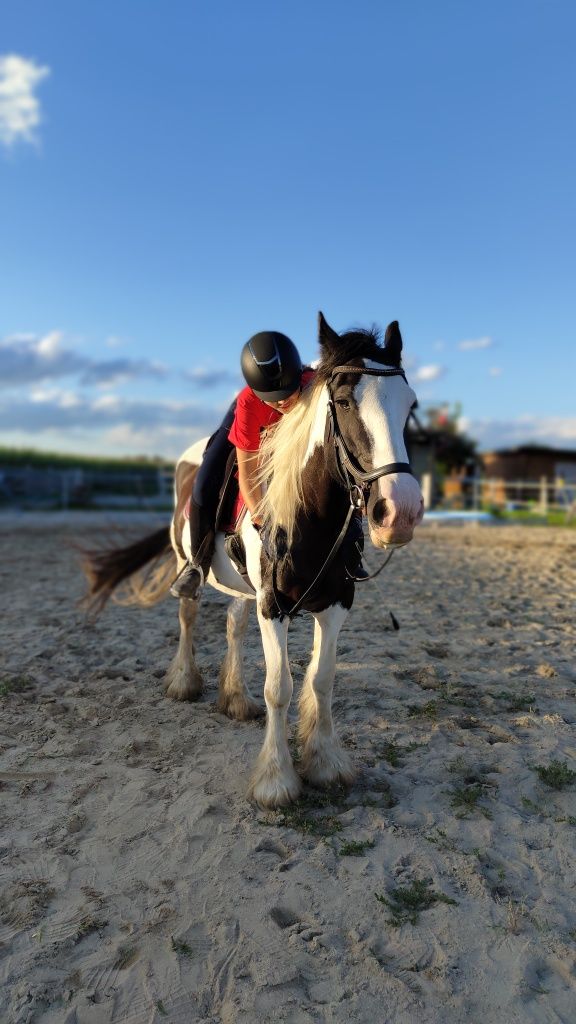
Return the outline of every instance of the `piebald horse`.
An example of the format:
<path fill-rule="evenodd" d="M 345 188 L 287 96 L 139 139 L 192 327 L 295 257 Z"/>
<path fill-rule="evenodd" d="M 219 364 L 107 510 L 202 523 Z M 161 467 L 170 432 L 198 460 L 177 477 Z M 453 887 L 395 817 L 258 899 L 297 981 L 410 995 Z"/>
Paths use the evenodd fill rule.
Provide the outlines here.
<path fill-rule="evenodd" d="M 401 366 L 402 339 L 396 320 L 388 326 L 383 345 L 376 331 L 354 330 L 338 336 L 319 314 L 320 360 L 313 380 L 293 410 L 286 414 L 264 440 L 259 457 L 268 484 L 263 504 L 266 545 L 246 515 L 240 528 L 245 550 L 248 581 L 227 555 L 224 534 L 218 533 L 208 583 L 233 597 L 227 613 L 227 649 L 220 675 L 218 708 L 230 717 L 245 721 L 261 713 L 244 680 L 242 644 L 251 604 L 255 600 L 266 662 L 264 695 L 267 711 L 265 738 L 252 778 L 248 795 L 260 806 L 274 808 L 294 802 L 301 790 L 301 775 L 316 787 L 353 781 L 354 771 L 349 755 L 340 744 L 334 727 L 331 706 L 338 634 L 353 604 L 355 581 L 346 564 L 346 544 L 341 543 L 352 514 L 365 513 L 371 542 L 377 549 L 393 549 L 409 542 L 423 515 L 422 494 L 409 466 L 404 438 L 407 419 L 417 400 Z M 127 547 L 92 553 L 87 559 L 92 601 L 102 606 L 117 586 L 154 559 L 166 560 L 133 595 L 135 602 L 149 604 L 163 596 L 190 553 L 185 508 L 206 441 L 189 448 L 177 463 L 175 481 L 175 512 L 172 524 Z M 289 620 L 300 608 L 311 613 L 315 621 L 313 649 L 299 700 L 300 775 L 295 770 L 287 740 L 287 714 L 294 687 L 286 648 Z M 197 700 L 202 690 L 202 678 L 196 664 L 193 634 L 199 601 L 182 598 L 179 603 L 180 641 L 165 680 L 167 696 L 179 700 Z M 276 548 L 284 552 L 272 562 L 267 552 Z"/>

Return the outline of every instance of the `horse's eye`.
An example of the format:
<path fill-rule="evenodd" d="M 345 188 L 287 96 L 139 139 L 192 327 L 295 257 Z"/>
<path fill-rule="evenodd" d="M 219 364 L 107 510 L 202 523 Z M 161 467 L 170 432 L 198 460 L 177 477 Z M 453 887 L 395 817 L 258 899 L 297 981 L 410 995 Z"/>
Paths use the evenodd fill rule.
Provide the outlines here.
<path fill-rule="evenodd" d="M 336 404 L 340 407 L 344 409 L 348 409 L 350 406 L 348 399 L 341 398 L 343 399 L 336 399 Z"/>

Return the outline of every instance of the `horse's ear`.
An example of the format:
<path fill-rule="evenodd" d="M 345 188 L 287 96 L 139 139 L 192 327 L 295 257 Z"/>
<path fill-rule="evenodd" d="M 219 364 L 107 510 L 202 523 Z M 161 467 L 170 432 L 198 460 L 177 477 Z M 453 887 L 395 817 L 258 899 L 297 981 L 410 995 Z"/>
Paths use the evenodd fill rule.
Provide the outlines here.
<path fill-rule="evenodd" d="M 392 366 L 400 366 L 401 360 L 402 344 L 402 338 L 399 327 L 398 321 L 393 321 L 388 326 L 385 333 L 384 346 L 386 359 Z"/>
<path fill-rule="evenodd" d="M 318 315 L 318 338 L 319 344 L 324 351 L 332 351 L 341 344 L 341 340 L 339 336 L 330 326 L 325 319 L 321 310 Z"/>

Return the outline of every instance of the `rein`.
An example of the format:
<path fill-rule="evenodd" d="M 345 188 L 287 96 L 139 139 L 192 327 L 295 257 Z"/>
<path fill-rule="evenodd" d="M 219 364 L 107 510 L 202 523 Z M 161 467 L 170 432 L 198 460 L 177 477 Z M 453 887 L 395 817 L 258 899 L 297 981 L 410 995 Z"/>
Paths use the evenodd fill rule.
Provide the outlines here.
<path fill-rule="evenodd" d="M 335 376 L 344 373 L 385 377 L 400 376 L 408 383 L 404 370 L 400 368 L 386 368 L 380 369 L 349 365 L 343 365 L 335 367 L 327 383 L 329 396 L 325 443 L 332 437 L 334 444 L 337 470 L 339 481 L 349 493 L 350 503 L 343 525 L 332 547 L 318 573 L 310 585 L 289 611 L 281 607 L 277 585 L 277 560 L 273 561 L 272 578 L 272 588 L 277 608 L 281 615 L 287 615 L 291 618 L 297 614 L 306 599 L 314 590 L 323 577 L 336 556 L 345 538 L 352 516 L 356 510 L 366 509 L 371 484 L 382 476 L 394 473 L 408 473 L 413 475 L 410 463 L 390 463 L 368 473 L 362 470 L 347 447 L 339 426 L 333 392 L 333 383 Z M 346 572 L 349 579 L 354 582 L 367 582 L 379 575 L 389 562 L 393 553 L 393 549 L 378 569 L 365 579 L 359 580 Z"/>

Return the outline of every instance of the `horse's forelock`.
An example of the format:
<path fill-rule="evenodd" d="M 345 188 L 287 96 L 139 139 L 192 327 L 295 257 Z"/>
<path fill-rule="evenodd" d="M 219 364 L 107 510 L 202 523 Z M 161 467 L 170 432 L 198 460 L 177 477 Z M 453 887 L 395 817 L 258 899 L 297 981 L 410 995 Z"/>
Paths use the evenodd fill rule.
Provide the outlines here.
<path fill-rule="evenodd" d="M 336 367 L 347 364 L 355 363 L 359 360 L 368 360 L 383 365 L 399 365 L 399 360 L 392 355 L 383 345 L 381 331 L 374 325 L 369 329 L 356 328 L 346 332 L 339 336 L 339 344 L 328 350 L 324 350 L 317 369 L 317 380 L 327 381 Z"/>

